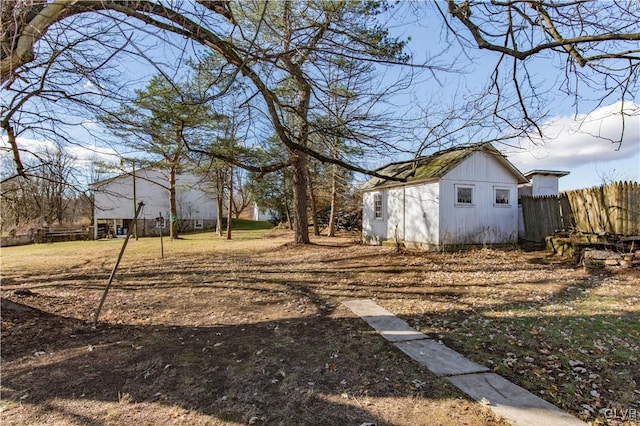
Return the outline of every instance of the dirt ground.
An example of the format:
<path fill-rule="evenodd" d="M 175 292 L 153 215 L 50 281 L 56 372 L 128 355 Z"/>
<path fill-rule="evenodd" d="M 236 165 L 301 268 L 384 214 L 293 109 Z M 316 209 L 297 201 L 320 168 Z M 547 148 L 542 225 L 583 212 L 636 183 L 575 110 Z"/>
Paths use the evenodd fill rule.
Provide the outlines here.
<path fill-rule="evenodd" d="M 172 241 L 164 260 L 146 248 L 147 241 L 133 242 L 132 254 L 124 260 L 95 328 L 91 323 L 119 246 L 114 242 L 59 245 L 56 258 L 44 252 L 12 257 L 13 252 L 3 248 L 2 295 L 2 424 L 106 425 L 111 424 L 180 424 L 359 425 L 368 422 L 380 425 L 484 425 L 505 423 L 490 412 L 392 347 L 340 303 L 351 298 L 371 298 L 417 328 L 577 416 L 601 424 L 635 424 L 631 410 L 640 410 L 638 358 L 640 354 L 640 283 L 638 271 L 588 271 L 543 252 L 483 249 L 460 253 L 396 253 L 393 248 L 354 245 L 352 237 L 314 240 L 314 245 L 302 247 L 289 244 L 290 234 L 261 235 L 259 243 L 241 242 L 211 249 L 197 241 Z"/>

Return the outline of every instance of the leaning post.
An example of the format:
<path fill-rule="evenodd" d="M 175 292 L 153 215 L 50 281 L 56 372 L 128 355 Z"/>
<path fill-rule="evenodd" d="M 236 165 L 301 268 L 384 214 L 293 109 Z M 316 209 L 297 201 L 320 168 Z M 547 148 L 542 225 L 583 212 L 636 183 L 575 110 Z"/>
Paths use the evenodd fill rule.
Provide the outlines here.
<path fill-rule="evenodd" d="M 94 328 L 96 326 L 102 308 L 106 299 L 107 294 L 114 278 L 120 262 L 122 258 L 132 233 L 132 228 L 131 225 L 128 229 L 126 237 L 116 261 L 114 266 L 109 277 L 108 282 L 105 289 L 97 310 L 94 317 L 93 324 Z M 141 210 L 144 204 L 143 202 L 139 202 L 134 216 L 134 222 L 136 221 Z"/>

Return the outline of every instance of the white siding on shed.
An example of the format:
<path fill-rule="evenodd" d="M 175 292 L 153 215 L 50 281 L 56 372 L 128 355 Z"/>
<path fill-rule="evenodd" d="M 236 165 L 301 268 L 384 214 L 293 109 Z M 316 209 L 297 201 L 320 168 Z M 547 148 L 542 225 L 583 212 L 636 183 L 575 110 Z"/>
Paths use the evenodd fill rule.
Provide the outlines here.
<path fill-rule="evenodd" d="M 517 183 L 516 177 L 491 154 L 480 151 L 476 151 L 442 177 L 441 180 L 453 180 L 471 182 L 469 183 L 482 182 L 513 183 Z"/>
<path fill-rule="evenodd" d="M 558 176 L 554 175 L 544 175 L 536 174 L 531 177 L 532 191 L 532 196 L 558 196 L 559 182 Z"/>
<path fill-rule="evenodd" d="M 447 150 L 404 163 L 392 163 L 383 169 L 389 176 L 407 179 L 406 184 L 373 178 L 365 184 L 363 194 L 363 237 L 365 242 L 378 243 L 399 240 L 406 244 L 430 247 L 457 244 L 495 244 L 516 243 L 518 235 L 518 184 L 528 180 L 492 146 L 483 144 Z M 383 203 L 383 216 L 377 220 L 374 216 L 374 200 L 381 195 Z"/>
<path fill-rule="evenodd" d="M 409 186 L 405 187 L 405 195 L 406 203 L 405 220 L 406 240 L 412 242 L 422 244 L 430 244 L 437 245 L 439 240 L 439 194 L 440 188 L 437 182 Z"/>
<path fill-rule="evenodd" d="M 369 191 L 363 193 L 363 206 L 362 233 L 368 243 L 380 243 L 387 238 L 386 212 L 385 205 L 386 196 L 384 190 L 377 191 Z M 374 212 L 374 199 L 376 194 L 380 194 L 382 197 L 382 219 L 376 219 Z"/>
<path fill-rule="evenodd" d="M 438 203 L 439 199 L 439 186 L 437 182 L 405 186 L 381 189 L 377 191 L 368 191 L 363 194 L 363 235 L 372 242 L 379 243 L 386 240 L 393 241 L 397 239 L 402 241 L 423 244 L 438 244 L 439 234 L 439 229 L 438 225 L 439 217 Z M 373 209 L 375 194 L 381 194 L 383 203 L 383 219 L 375 219 Z"/>
<path fill-rule="evenodd" d="M 440 243 L 445 244 L 486 244 L 513 243 L 517 241 L 518 226 L 517 193 L 517 180 L 515 176 L 491 155 L 483 152 L 474 152 L 471 156 L 449 172 L 440 180 Z M 461 205 L 456 202 L 456 185 L 468 185 L 473 187 L 473 205 Z M 495 189 L 509 190 L 509 204 L 495 204 Z"/>
<path fill-rule="evenodd" d="M 386 200 L 385 207 L 386 207 L 384 216 L 387 224 L 386 239 L 394 241 L 404 239 L 404 225 L 403 221 L 405 204 L 404 205 L 403 187 L 397 187 L 395 188 L 391 188 L 385 191 Z"/>

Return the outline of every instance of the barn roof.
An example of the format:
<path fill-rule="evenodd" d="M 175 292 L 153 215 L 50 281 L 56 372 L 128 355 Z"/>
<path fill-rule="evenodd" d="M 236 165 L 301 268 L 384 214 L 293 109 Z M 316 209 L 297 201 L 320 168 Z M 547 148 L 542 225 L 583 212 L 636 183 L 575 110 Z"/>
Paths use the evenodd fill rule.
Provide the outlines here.
<path fill-rule="evenodd" d="M 112 176 L 108 178 L 94 182 L 89 185 L 90 187 L 95 188 L 102 186 L 121 179 L 131 179 L 133 175 L 133 171 L 127 171 L 129 172 L 124 172 L 118 175 Z M 156 171 L 161 170 L 157 167 L 151 166 L 146 166 L 135 169 L 135 173 L 136 173 L 138 177 L 141 177 L 144 173 L 152 171 Z"/>
<path fill-rule="evenodd" d="M 516 176 L 518 183 L 527 183 L 528 179 L 501 153 L 489 143 L 480 143 L 482 144 L 461 145 L 426 156 L 419 157 L 403 162 L 391 163 L 375 171 L 395 179 L 385 179 L 373 177 L 362 186 L 362 191 L 401 183 L 397 179 L 401 179 L 408 183 L 431 180 L 438 180 L 475 152 L 480 151 L 494 155 L 496 159 L 512 173 Z"/>

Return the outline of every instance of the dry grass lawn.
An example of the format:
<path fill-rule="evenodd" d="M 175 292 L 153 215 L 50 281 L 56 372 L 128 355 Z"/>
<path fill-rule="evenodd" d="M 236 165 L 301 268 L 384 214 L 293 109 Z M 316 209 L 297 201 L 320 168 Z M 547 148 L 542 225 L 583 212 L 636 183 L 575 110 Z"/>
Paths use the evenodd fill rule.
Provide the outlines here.
<path fill-rule="evenodd" d="M 485 249 L 461 253 L 397 253 L 391 248 L 357 246 L 352 235 L 335 239 L 317 238 L 314 245 L 301 247 L 290 244 L 291 235 L 283 231 L 241 231 L 230 242 L 205 233 L 165 242 L 165 259 L 161 259 L 158 238 L 131 241 L 95 329 L 90 324 L 121 244 L 120 240 L 50 244 L 2 249 L 2 424 L 181 424 L 358 425 L 369 422 L 385 425 L 480 425 L 504 423 L 490 412 L 392 347 L 340 303 L 350 298 L 370 298 L 419 329 L 580 418 L 603 424 L 634 423 L 633 410 L 640 411 L 640 368 L 640 282 L 638 269 L 619 271 L 588 271 L 544 253 Z"/>

